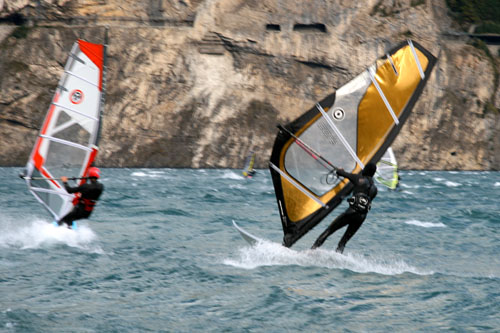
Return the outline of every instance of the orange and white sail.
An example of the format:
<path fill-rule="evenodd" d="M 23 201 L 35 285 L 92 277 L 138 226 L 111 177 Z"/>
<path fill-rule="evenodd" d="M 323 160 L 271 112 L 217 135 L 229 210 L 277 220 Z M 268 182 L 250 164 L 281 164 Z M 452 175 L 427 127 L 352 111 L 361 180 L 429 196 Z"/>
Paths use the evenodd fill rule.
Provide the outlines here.
<path fill-rule="evenodd" d="M 98 143 L 102 111 L 104 103 L 105 79 L 106 46 L 101 44 L 94 44 L 79 39 L 73 46 L 57 88 L 26 166 L 24 177 L 30 191 L 54 217 L 57 221 L 73 208 L 74 194 L 68 194 L 59 178 L 63 176 L 79 178 L 85 177 L 98 152 Z"/>

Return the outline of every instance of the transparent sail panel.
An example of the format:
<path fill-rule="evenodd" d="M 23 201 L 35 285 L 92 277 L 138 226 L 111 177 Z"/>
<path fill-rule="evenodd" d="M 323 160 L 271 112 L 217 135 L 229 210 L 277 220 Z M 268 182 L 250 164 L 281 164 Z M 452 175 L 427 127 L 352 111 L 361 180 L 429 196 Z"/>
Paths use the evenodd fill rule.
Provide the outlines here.
<path fill-rule="evenodd" d="M 57 125 L 50 133 L 53 137 L 76 143 L 84 146 L 88 146 L 90 141 L 91 135 L 81 123 L 77 123 L 75 119 L 69 116 L 65 111 L 61 111 L 57 120 Z"/>
<path fill-rule="evenodd" d="M 45 206 L 50 212 L 58 217 L 63 207 L 66 203 L 66 201 L 73 199 L 63 195 L 59 193 L 52 193 L 44 192 L 43 189 L 53 191 L 57 188 L 50 180 L 38 179 L 35 178 L 42 178 L 42 174 L 38 170 L 34 169 L 32 177 L 36 179 L 31 180 L 31 187 L 34 194 L 38 199 L 42 201 Z"/>
<path fill-rule="evenodd" d="M 87 156 L 87 151 L 75 148 L 75 147 L 52 141 L 50 143 L 46 160 L 45 166 L 50 172 L 53 177 L 57 178 L 63 176 L 77 176 Z"/>
<path fill-rule="evenodd" d="M 57 215 L 59 215 L 59 213 L 62 207 L 65 203 L 65 200 L 60 195 L 56 194 L 43 192 L 34 190 L 36 194 L 44 203 L 48 207 L 50 211 Z"/>
<path fill-rule="evenodd" d="M 47 189 L 51 189 L 50 185 L 47 180 L 37 179 L 38 178 L 42 178 L 42 174 L 37 170 L 35 168 L 32 174 L 32 177 L 36 179 L 30 181 L 32 187 L 42 188 Z"/>

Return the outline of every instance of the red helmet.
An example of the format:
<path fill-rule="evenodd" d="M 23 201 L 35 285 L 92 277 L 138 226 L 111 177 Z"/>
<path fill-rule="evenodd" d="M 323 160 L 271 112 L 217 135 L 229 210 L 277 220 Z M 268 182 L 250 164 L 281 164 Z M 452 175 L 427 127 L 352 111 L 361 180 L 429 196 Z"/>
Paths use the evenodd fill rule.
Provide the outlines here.
<path fill-rule="evenodd" d="M 90 167 L 88 171 L 88 177 L 91 178 L 100 178 L 100 170 L 96 167 Z"/>

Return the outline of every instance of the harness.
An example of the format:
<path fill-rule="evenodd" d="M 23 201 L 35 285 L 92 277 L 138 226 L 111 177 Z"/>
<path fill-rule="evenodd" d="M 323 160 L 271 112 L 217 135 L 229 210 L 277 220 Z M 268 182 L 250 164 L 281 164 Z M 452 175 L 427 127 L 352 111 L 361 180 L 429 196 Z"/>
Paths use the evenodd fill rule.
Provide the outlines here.
<path fill-rule="evenodd" d="M 81 197 L 80 202 L 84 204 L 84 207 L 85 211 L 91 212 L 95 206 L 97 202 L 96 200 L 86 199 L 87 198 L 82 198 Z"/>
<path fill-rule="evenodd" d="M 96 200 L 95 200 L 84 198 L 81 197 L 81 194 L 77 194 L 73 200 L 73 205 L 81 204 L 84 206 L 84 210 L 88 212 L 94 211 L 93 210 L 97 202 Z"/>
<path fill-rule="evenodd" d="M 360 213 L 362 213 L 366 214 L 371 208 L 371 200 L 370 195 L 364 192 L 358 192 L 351 197 L 347 200 L 351 208 Z M 370 180 L 370 184 L 366 192 L 370 193 L 371 188 L 373 184 L 373 180 Z"/>

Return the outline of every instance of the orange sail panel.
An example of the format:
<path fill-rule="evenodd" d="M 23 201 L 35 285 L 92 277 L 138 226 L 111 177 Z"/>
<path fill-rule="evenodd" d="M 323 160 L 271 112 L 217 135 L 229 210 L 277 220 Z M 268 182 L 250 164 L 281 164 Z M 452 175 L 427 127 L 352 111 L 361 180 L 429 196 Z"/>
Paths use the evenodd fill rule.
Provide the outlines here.
<path fill-rule="evenodd" d="M 289 247 L 320 222 L 351 192 L 352 186 L 348 180 L 336 178 L 335 168 L 342 168 L 351 173 L 359 173 L 368 162 L 377 162 L 395 139 L 423 90 L 437 59 L 418 43 L 409 40 L 400 43 L 363 72 L 328 96 L 298 118 L 281 128 L 276 137 L 270 161 L 270 168 L 284 234 L 283 244 Z"/>
<path fill-rule="evenodd" d="M 27 164 L 24 177 L 31 192 L 38 200 L 52 215 L 55 220 L 59 220 L 72 209 L 74 195 L 67 193 L 59 178 L 64 176 L 81 178 L 85 176 L 89 167 L 96 158 L 104 96 L 105 60 L 106 49 L 105 45 L 90 43 L 79 39 L 73 46 L 57 88 Z"/>

